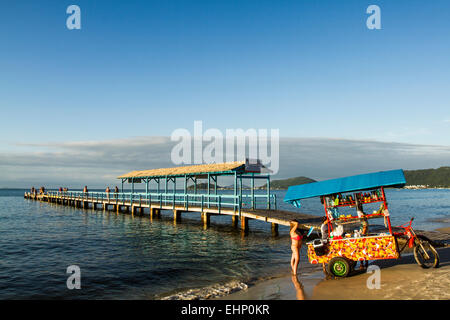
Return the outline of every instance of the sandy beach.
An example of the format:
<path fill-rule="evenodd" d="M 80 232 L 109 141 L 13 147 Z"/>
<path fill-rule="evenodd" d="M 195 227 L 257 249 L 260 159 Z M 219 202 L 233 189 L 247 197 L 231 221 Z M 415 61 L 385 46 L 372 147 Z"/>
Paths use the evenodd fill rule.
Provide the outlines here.
<path fill-rule="evenodd" d="M 439 228 L 435 230 L 438 231 L 442 233 L 445 233 L 450 234 L 450 227 L 446 227 L 442 228 Z"/>
<path fill-rule="evenodd" d="M 296 300 L 310 299 L 317 300 L 336 299 L 351 300 L 355 299 L 372 300 L 382 300 L 433 299 L 450 299 L 450 247 L 437 249 L 440 256 L 440 267 L 435 269 L 424 269 L 418 266 L 411 254 L 405 255 L 399 260 L 379 260 L 371 263 L 380 267 L 380 288 L 369 289 L 366 282 L 373 273 L 357 272 L 351 276 L 343 279 L 325 280 L 321 270 L 311 274 L 303 274 L 300 270 L 300 275 L 296 278 L 290 275 L 261 282 L 245 290 L 237 292 L 222 298 L 231 300 L 240 299 L 247 299 L 262 300 L 267 299 Z"/>

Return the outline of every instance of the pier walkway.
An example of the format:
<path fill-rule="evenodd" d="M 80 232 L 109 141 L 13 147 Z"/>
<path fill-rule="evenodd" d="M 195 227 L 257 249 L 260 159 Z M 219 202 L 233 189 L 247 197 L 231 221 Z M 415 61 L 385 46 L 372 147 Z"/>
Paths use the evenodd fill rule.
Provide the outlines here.
<path fill-rule="evenodd" d="M 37 194 L 25 193 L 24 198 L 29 199 L 86 209 L 103 210 L 112 210 L 118 213 L 123 212 L 142 215 L 147 213 L 152 219 L 160 216 L 162 210 L 169 210 L 173 212 L 174 220 L 180 220 L 181 214 L 196 212 L 201 214 L 202 222 L 205 227 L 209 226 L 211 216 L 218 215 L 232 216 L 232 225 L 237 226 L 240 220 L 240 226 L 243 231 L 248 231 L 248 220 L 253 219 L 263 221 L 271 224 L 272 232 L 276 233 L 279 225 L 289 226 L 290 221 L 296 219 L 300 224 L 301 228 L 306 229 L 321 226 L 321 217 L 289 211 L 270 209 L 254 209 L 245 207 L 246 201 L 239 196 L 220 194 L 181 194 L 174 193 L 170 194 L 162 193 L 119 193 L 91 192 L 85 193 L 78 191 L 61 192 L 57 191 L 48 191 L 44 194 Z M 252 195 L 257 199 L 266 196 Z M 247 198 L 252 196 L 242 196 Z M 241 202 L 241 206 L 236 205 Z"/>
<path fill-rule="evenodd" d="M 134 214 L 141 214 L 148 213 L 151 218 L 160 216 L 161 210 L 171 210 L 175 220 L 179 220 L 182 213 L 200 213 L 204 226 L 208 226 L 210 222 L 210 217 L 216 215 L 226 215 L 232 217 L 232 224 L 237 227 L 239 221 L 242 231 L 248 231 L 248 220 L 253 219 L 263 221 L 271 224 L 272 232 L 277 233 L 279 225 L 289 226 L 291 220 L 298 220 L 301 228 L 308 229 L 313 226 L 318 227 L 321 223 L 321 217 L 289 211 L 277 210 L 277 202 L 276 195 L 271 193 L 270 184 L 270 171 L 258 160 L 251 160 L 247 159 L 243 161 L 205 164 L 133 171 L 126 173 L 116 178 L 121 180 L 121 189 L 114 192 L 48 191 L 42 194 L 25 193 L 25 198 L 75 207 L 109 210 Z M 131 192 L 124 192 L 124 183 L 129 183 Z M 254 181 L 262 181 L 263 185 L 256 186 Z M 139 193 L 134 187 L 141 184 Z M 247 181 L 250 185 L 245 185 L 243 181 Z"/>

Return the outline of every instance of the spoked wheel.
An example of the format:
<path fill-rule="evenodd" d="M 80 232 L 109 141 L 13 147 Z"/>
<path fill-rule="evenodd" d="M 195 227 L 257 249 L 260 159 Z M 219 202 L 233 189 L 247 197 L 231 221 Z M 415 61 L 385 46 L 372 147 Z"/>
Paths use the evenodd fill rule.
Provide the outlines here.
<path fill-rule="evenodd" d="M 328 273 L 329 273 L 337 277 L 346 277 L 349 273 L 351 269 L 351 266 L 348 260 L 344 258 L 340 257 L 334 257 L 328 264 Z"/>
<path fill-rule="evenodd" d="M 439 256 L 435 248 L 428 241 L 419 239 L 418 243 L 414 247 L 414 256 L 417 263 L 423 268 L 430 268 L 432 267 L 437 268 L 439 265 Z"/>

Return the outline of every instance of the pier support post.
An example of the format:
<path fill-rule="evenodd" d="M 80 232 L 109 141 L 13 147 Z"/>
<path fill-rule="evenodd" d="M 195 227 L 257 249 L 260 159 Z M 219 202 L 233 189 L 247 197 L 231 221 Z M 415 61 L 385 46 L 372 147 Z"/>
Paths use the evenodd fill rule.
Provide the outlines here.
<path fill-rule="evenodd" d="M 248 224 L 249 218 L 247 217 L 241 217 L 241 230 L 246 233 L 247 231 L 248 233 L 249 228 Z"/>
<path fill-rule="evenodd" d="M 232 225 L 235 229 L 237 227 L 238 223 L 238 217 L 237 215 L 233 215 L 232 218 Z"/>
<path fill-rule="evenodd" d="M 204 212 L 202 212 L 201 215 L 201 221 L 202 219 L 204 229 L 208 228 L 210 224 L 210 213 Z"/>
<path fill-rule="evenodd" d="M 277 236 L 278 234 L 278 224 L 274 223 L 271 223 L 271 231 L 273 236 Z"/>
<path fill-rule="evenodd" d="M 181 211 L 177 210 L 173 210 L 174 216 L 174 221 L 179 221 L 181 218 Z"/>
<path fill-rule="evenodd" d="M 156 215 L 156 208 L 154 208 L 150 207 L 150 218 L 153 219 Z"/>
<path fill-rule="evenodd" d="M 150 210 L 150 218 L 160 218 L 160 210 L 159 208 L 155 208 L 151 207 Z"/>
<path fill-rule="evenodd" d="M 133 215 L 136 214 L 142 215 L 143 211 L 143 207 L 141 207 L 137 205 L 135 207 L 133 204 L 131 211 L 132 209 L 132 213 Z"/>

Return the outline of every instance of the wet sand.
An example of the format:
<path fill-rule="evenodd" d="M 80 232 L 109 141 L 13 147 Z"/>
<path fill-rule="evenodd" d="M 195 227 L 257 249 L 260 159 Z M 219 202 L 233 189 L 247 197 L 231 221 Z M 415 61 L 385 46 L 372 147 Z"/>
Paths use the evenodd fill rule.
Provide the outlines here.
<path fill-rule="evenodd" d="M 450 227 L 445 227 L 443 228 L 439 228 L 435 230 L 443 233 L 445 233 L 450 234 Z"/>
<path fill-rule="evenodd" d="M 282 277 L 259 282 L 245 290 L 239 291 L 224 297 L 221 297 L 220 300 L 304 300 L 312 298 L 314 288 L 323 278 L 323 274 L 321 271 L 311 275 L 305 276 L 300 275 L 296 277 L 291 275 L 286 275 Z"/>
<path fill-rule="evenodd" d="M 450 299 L 450 247 L 437 249 L 440 256 L 440 268 L 422 269 L 415 261 L 412 254 L 404 255 L 398 260 L 378 260 L 371 263 L 380 267 L 380 288 L 369 289 L 367 285 L 368 279 L 374 274 L 356 271 L 349 277 L 343 279 L 325 280 L 321 270 L 314 273 L 302 274 L 300 269 L 300 275 L 296 278 L 290 275 L 261 282 L 245 290 L 234 293 L 223 298 L 229 300 L 242 299 L 261 300 L 274 299 L 279 300 L 311 299 L 318 300 L 327 299 L 362 300 L 398 299 L 402 300 L 411 299 Z"/>
<path fill-rule="evenodd" d="M 372 274 L 364 273 L 348 278 L 330 281 L 324 281 L 318 284 L 314 289 L 312 299 L 365 299 L 376 300 L 381 299 L 385 300 L 396 299 L 402 300 L 415 299 L 435 300 L 438 299 L 450 299 L 450 248 L 442 248 L 438 250 L 441 262 L 439 268 L 424 269 L 417 265 L 412 255 L 405 256 L 399 260 L 374 261 L 373 264 L 379 265 L 381 278 L 380 283 L 380 289 L 369 289 L 367 285 L 368 279 Z"/>

